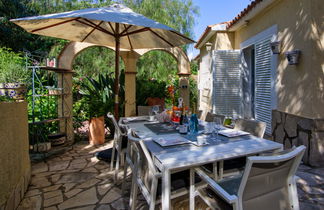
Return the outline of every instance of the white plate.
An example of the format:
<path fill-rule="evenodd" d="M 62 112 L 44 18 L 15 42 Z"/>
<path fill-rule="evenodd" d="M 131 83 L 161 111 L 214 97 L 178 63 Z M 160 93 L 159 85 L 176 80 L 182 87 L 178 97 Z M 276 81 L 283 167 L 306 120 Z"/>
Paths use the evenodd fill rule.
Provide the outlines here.
<path fill-rule="evenodd" d="M 162 137 L 155 139 L 152 140 L 154 141 L 160 145 L 163 146 L 169 146 L 185 144 L 191 143 L 191 142 L 184 138 L 184 137 L 172 135 L 171 137 L 171 135 L 169 136 Z"/>
<path fill-rule="evenodd" d="M 231 129 L 228 129 L 224 130 L 218 131 L 220 132 L 218 133 L 227 137 L 236 137 L 245 135 L 249 135 L 250 133 L 244 131 Z"/>

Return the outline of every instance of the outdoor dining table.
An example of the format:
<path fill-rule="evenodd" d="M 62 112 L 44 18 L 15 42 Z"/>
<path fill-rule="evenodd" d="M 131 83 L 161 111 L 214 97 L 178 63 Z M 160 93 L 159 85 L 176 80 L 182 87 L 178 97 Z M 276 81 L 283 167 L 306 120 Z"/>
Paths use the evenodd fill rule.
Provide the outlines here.
<path fill-rule="evenodd" d="M 207 144 L 202 146 L 198 146 L 195 141 L 195 137 L 191 137 L 190 135 L 181 135 L 176 130 L 168 132 L 161 133 L 161 127 L 166 124 L 153 121 L 149 121 L 144 118 L 140 120 L 126 120 L 132 118 L 121 118 L 120 123 L 124 122 L 127 126 L 126 127 L 133 130 L 140 138 L 144 140 L 145 144 L 152 155 L 154 163 L 161 172 L 162 174 L 162 210 L 170 209 L 171 187 L 171 173 L 175 171 L 183 170 L 202 165 L 239 157 L 248 156 L 265 152 L 278 150 L 282 150 L 283 146 L 282 144 L 272 141 L 256 137 L 251 135 L 247 135 L 231 138 L 219 135 L 217 141 L 213 140 L 207 136 Z M 188 139 L 188 141 L 192 143 L 163 147 L 153 140 L 164 138 L 167 139 L 169 137 L 177 135 Z M 160 130 L 155 130 L 148 126 L 150 124 L 156 124 L 156 127 L 160 127 Z M 200 131 L 198 135 L 204 135 Z"/>

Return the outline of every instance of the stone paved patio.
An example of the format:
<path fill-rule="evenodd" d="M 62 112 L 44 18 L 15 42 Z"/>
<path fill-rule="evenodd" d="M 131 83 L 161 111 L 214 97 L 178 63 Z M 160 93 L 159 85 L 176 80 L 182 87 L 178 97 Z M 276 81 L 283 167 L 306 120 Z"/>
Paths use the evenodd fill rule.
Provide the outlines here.
<path fill-rule="evenodd" d="M 87 145 L 87 142 L 82 142 L 74 145 L 73 149 L 63 154 L 32 165 L 32 177 L 28 190 L 18 208 L 19 210 L 32 209 L 43 209 L 47 210 L 66 209 L 91 210 L 94 209 L 100 210 L 105 209 L 109 210 L 118 209 L 128 209 L 130 178 L 128 178 L 127 185 L 128 190 L 123 198 L 121 191 L 121 183 L 114 185 L 113 180 L 113 175 L 109 169 L 109 165 L 105 162 L 99 161 L 94 157 L 94 153 L 103 149 L 110 148 L 112 144 L 108 143 L 99 147 L 94 147 Z M 297 174 L 301 178 L 298 182 L 298 188 L 301 210 L 307 209 L 324 209 L 324 168 L 319 168 L 315 169 L 301 164 Z M 139 200 L 137 209 L 148 209 L 143 197 L 139 196 Z M 175 204 L 177 209 L 187 209 L 187 204 L 183 205 Z M 122 172 L 120 172 L 118 177 L 122 177 Z"/>

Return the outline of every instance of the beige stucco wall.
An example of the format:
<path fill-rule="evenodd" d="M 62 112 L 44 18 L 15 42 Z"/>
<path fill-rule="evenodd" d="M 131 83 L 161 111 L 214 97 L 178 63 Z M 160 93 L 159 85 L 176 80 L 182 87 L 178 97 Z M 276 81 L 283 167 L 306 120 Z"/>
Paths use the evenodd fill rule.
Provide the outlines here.
<path fill-rule="evenodd" d="M 234 34 L 233 32 L 226 32 L 218 31 L 220 32 L 216 32 L 212 39 L 213 47 L 214 50 L 230 50 L 234 49 L 234 43 L 235 39 Z"/>
<path fill-rule="evenodd" d="M 29 144 L 28 135 L 27 105 L 27 102 L 0 102 L 0 117 L 1 121 L 0 126 L 0 198 L 0 210 L 5 204 L 8 209 L 15 209 L 27 188 L 29 182 L 30 174 Z"/>
<path fill-rule="evenodd" d="M 282 40 L 282 50 L 280 55 L 276 73 L 277 75 L 277 110 L 309 118 L 323 118 L 324 116 L 324 58 L 323 54 L 324 30 L 324 5 L 322 0 L 277 0 L 272 6 L 250 20 L 247 26 L 235 31 L 235 49 L 239 49 L 241 43 L 266 29 L 277 24 L 278 32 L 278 40 Z M 302 53 L 299 65 L 289 65 L 283 53 L 289 50 L 300 49 Z"/>

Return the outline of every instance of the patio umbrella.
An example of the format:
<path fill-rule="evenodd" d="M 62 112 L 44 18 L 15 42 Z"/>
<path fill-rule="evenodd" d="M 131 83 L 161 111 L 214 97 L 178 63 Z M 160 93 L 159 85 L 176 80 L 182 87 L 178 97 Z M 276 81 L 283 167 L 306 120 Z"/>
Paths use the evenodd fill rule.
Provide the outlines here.
<path fill-rule="evenodd" d="M 120 49 L 126 50 L 156 48 L 166 48 L 178 46 L 194 42 L 194 41 L 171 28 L 165 25 L 159 23 L 134 12 L 131 9 L 120 4 L 114 4 L 109 7 L 85 9 L 60 13 L 14 19 L 10 20 L 31 33 L 81 42 L 86 42 L 115 48 L 115 82 L 114 86 L 115 100 L 114 111 L 115 117 L 118 117 L 119 68 L 119 55 Z"/>

